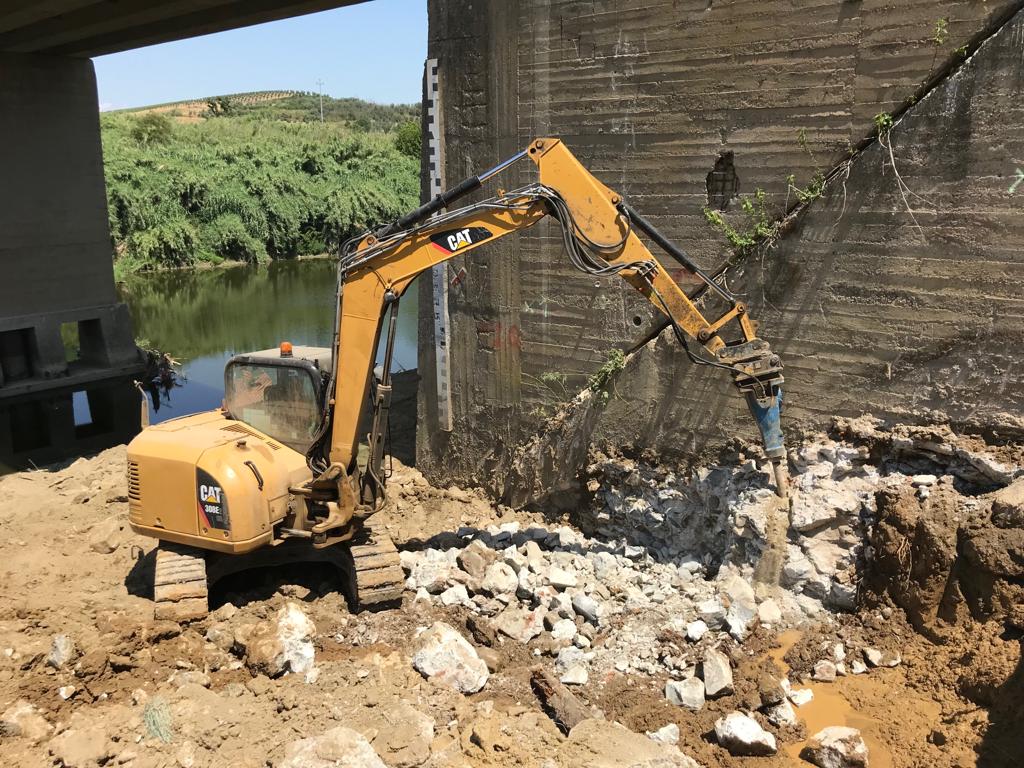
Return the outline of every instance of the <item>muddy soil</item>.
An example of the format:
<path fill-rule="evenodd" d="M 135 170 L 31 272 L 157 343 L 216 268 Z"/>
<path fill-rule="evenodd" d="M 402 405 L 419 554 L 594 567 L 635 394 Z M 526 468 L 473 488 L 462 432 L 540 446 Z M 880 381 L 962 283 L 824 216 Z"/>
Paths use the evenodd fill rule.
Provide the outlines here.
<path fill-rule="evenodd" d="M 311 568 L 249 573 L 215 589 L 212 616 L 191 626 L 153 621 L 147 581 L 154 543 L 128 531 L 123 447 L 59 468 L 0 477 L 0 717 L 25 701 L 41 716 L 21 730 L 0 726 L 0 766 L 282 766 L 291 743 L 346 725 L 364 737 L 387 766 L 565 766 L 690 765 L 685 755 L 703 765 L 733 768 L 809 765 L 797 756 L 805 739 L 818 727 L 849 724 L 860 729 L 872 750 L 871 766 L 1024 766 L 1021 641 L 1019 529 L 992 523 L 992 492 L 966 496 L 951 485 L 924 499 L 904 489 L 879 499 L 878 523 L 867 529 L 874 557 L 862 572 L 862 610 L 854 614 L 825 613 L 797 629 L 763 622 L 739 642 L 722 631 L 713 641 L 731 660 L 735 691 L 709 701 L 697 712 L 668 703 L 664 691 L 670 675 L 600 666 L 571 691 L 603 721 L 585 721 L 566 736 L 545 713 L 530 686 L 531 668 L 556 663 L 542 636 L 525 643 L 498 636 L 469 604 L 446 606 L 409 590 L 400 609 L 351 615 L 337 573 Z M 384 522 L 402 550 L 465 545 L 458 532 L 518 522 L 523 529 L 568 522 L 492 504 L 473 491 L 431 488 L 416 471 L 398 467 Z M 292 602 L 314 623 L 315 673 L 269 676 L 254 672 L 234 640 Z M 799 725 L 778 727 L 755 715 L 780 743 L 778 755 L 737 758 L 715 743 L 714 722 L 731 711 L 757 712 L 786 675 L 794 688 L 812 687 L 817 702 L 796 709 Z M 481 691 L 468 695 L 423 676 L 411 664 L 418 629 L 445 621 L 486 654 L 493 671 Z M 848 673 L 828 683 L 809 680 L 815 663 L 835 657 L 835 644 L 842 643 Z M 597 626 L 592 648 L 616 648 L 624 618 Z M 853 675 L 852 663 L 870 649 L 886 655 L 886 663 Z M 670 723 L 679 727 L 678 751 L 646 736 Z M 74 646 L 54 663 L 55 636 L 66 636 Z M 687 642 L 662 631 L 655 643 L 670 648 Z"/>

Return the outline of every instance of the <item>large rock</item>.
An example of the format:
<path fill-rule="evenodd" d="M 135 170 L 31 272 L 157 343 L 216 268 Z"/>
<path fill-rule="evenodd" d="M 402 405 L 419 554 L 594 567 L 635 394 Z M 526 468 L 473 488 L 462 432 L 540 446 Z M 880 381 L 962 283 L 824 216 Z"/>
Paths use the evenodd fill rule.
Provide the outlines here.
<path fill-rule="evenodd" d="M 655 731 L 651 732 L 646 732 L 646 735 L 653 740 L 663 743 L 674 745 L 678 743 L 680 735 L 679 727 L 674 723 L 670 723 Z"/>
<path fill-rule="evenodd" d="M 497 557 L 496 553 L 478 540 L 474 540 L 457 555 L 457 562 L 460 568 L 475 579 L 483 579 L 487 568 Z"/>
<path fill-rule="evenodd" d="M 413 657 L 413 666 L 428 679 L 454 688 L 463 693 L 474 693 L 482 689 L 488 680 L 489 674 L 486 663 L 479 657 L 471 644 L 467 641 L 451 626 L 442 622 L 435 622 L 429 629 L 421 633 L 417 639 L 417 649 Z"/>
<path fill-rule="evenodd" d="M 83 728 L 69 728 L 49 741 L 48 747 L 50 754 L 65 768 L 87 768 L 103 761 L 109 756 L 108 747 L 109 738 L 103 726 L 98 726 Z"/>
<path fill-rule="evenodd" d="M 279 768 L 388 768 L 364 737 L 354 730 L 344 727 L 336 727 L 318 736 L 293 741 L 286 747 L 284 760 L 279 764 Z"/>
<path fill-rule="evenodd" d="M 100 554 L 112 554 L 127 539 L 124 520 L 119 517 L 111 517 L 95 525 L 89 532 L 91 549 Z"/>
<path fill-rule="evenodd" d="M 50 651 L 46 660 L 47 665 L 59 670 L 75 658 L 77 653 L 74 641 L 68 635 L 62 634 L 58 634 L 53 637 Z"/>
<path fill-rule="evenodd" d="M 862 502 L 859 494 L 829 478 L 821 478 L 809 492 L 803 491 L 794 497 L 791 510 L 791 524 L 796 530 L 806 534 L 827 526 L 860 512 Z"/>
<path fill-rule="evenodd" d="M 716 721 L 714 728 L 718 743 L 729 751 L 733 756 L 764 756 L 776 754 L 777 744 L 774 736 L 763 729 L 757 721 L 745 714 L 738 712 L 733 712 L 728 715 Z"/>
<path fill-rule="evenodd" d="M 483 590 L 493 595 L 501 595 L 515 592 L 519 582 L 519 578 L 514 569 L 504 562 L 494 562 L 487 569 L 481 585 Z"/>
<path fill-rule="evenodd" d="M 733 677 L 729 658 L 723 653 L 715 649 L 709 649 L 704 656 L 701 669 L 706 694 L 709 699 L 733 693 Z"/>
<path fill-rule="evenodd" d="M 991 520 L 998 528 L 1024 528 L 1024 478 L 994 493 L 992 499 Z"/>
<path fill-rule="evenodd" d="M 785 697 L 781 701 L 775 704 L 765 707 L 763 711 L 771 723 L 777 726 L 795 726 L 799 722 L 792 704 Z"/>
<path fill-rule="evenodd" d="M 531 611 L 514 605 L 508 607 L 498 616 L 494 619 L 493 624 L 495 630 L 519 642 L 526 643 L 543 632 L 544 628 L 543 621 L 546 609 L 542 607 L 537 607 Z"/>
<path fill-rule="evenodd" d="M 742 640 L 751 626 L 756 621 L 758 614 L 758 608 L 753 589 L 747 581 L 737 574 L 734 574 L 723 583 L 721 588 L 728 600 L 728 607 L 726 613 L 726 623 L 730 632 L 737 640 Z"/>
<path fill-rule="evenodd" d="M 665 688 L 665 697 L 671 703 L 695 711 L 701 710 L 705 702 L 705 685 L 697 676 L 681 681 L 667 681 Z"/>
<path fill-rule="evenodd" d="M 313 668 L 315 652 L 312 640 L 315 633 L 315 626 L 296 603 L 287 603 L 278 612 L 275 619 L 258 623 L 250 632 L 242 635 L 241 643 L 245 649 L 245 662 L 251 671 L 271 677 L 277 677 L 287 672 L 306 673 Z"/>
<path fill-rule="evenodd" d="M 421 553 L 409 553 L 419 555 L 412 564 L 409 577 L 409 584 L 413 590 L 423 589 L 432 594 L 437 594 L 445 590 L 450 584 L 452 580 L 454 564 L 445 551 L 429 549 Z"/>
<path fill-rule="evenodd" d="M 601 614 L 601 607 L 597 600 L 590 596 L 582 593 L 575 595 L 572 599 L 572 607 L 576 613 L 592 624 L 597 625 Z"/>
<path fill-rule="evenodd" d="M 821 660 L 814 665 L 811 676 L 813 680 L 821 682 L 835 682 L 837 675 L 837 667 L 835 663 L 827 660 Z"/>
<path fill-rule="evenodd" d="M 555 566 L 549 567 L 544 575 L 548 584 L 560 590 L 570 588 L 577 587 L 578 581 L 576 575 L 562 568 Z"/>
<path fill-rule="evenodd" d="M 710 628 L 717 629 L 721 628 L 724 624 L 726 620 L 726 609 L 717 598 L 711 598 L 699 603 L 696 607 L 702 619 Z"/>
<path fill-rule="evenodd" d="M 53 726 L 42 716 L 38 709 L 24 699 L 19 699 L 0 715 L 0 738 L 17 737 L 25 738 L 35 743 L 39 743 L 48 737 L 53 730 Z"/>
<path fill-rule="evenodd" d="M 836 726 L 826 728 L 813 736 L 806 747 L 800 752 L 802 758 L 821 768 L 868 768 L 868 750 L 858 730 L 847 727 Z"/>

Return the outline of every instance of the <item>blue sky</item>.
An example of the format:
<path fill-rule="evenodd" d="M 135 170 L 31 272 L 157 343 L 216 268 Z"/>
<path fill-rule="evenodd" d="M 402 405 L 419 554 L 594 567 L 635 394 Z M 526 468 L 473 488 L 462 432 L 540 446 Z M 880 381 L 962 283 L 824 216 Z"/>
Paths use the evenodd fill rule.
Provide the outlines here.
<path fill-rule="evenodd" d="M 353 96 L 382 103 L 412 103 L 420 100 L 422 68 L 426 52 L 427 29 L 426 0 L 376 0 L 360 5 L 94 58 L 101 111 L 232 93 L 265 90 L 318 90 L 317 80 L 322 78 L 324 93 L 337 97 Z"/>

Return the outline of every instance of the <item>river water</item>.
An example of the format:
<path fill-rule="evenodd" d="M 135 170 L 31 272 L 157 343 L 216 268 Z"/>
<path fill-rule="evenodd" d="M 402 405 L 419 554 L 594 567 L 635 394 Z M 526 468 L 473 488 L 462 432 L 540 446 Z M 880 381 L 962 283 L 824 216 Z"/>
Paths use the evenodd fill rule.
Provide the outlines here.
<path fill-rule="evenodd" d="M 282 340 L 298 345 L 330 346 L 336 310 L 336 272 L 334 260 L 276 261 L 264 266 L 235 266 L 223 268 L 133 275 L 118 285 L 120 299 L 128 305 L 133 319 L 136 338 L 142 346 L 159 349 L 183 363 L 183 381 L 160 404 L 159 410 L 150 409 L 152 423 L 219 407 L 223 396 L 223 372 L 226 361 L 236 354 L 277 347 Z M 417 351 L 417 291 L 414 285 L 401 301 L 393 367 L 395 371 L 415 369 Z"/>

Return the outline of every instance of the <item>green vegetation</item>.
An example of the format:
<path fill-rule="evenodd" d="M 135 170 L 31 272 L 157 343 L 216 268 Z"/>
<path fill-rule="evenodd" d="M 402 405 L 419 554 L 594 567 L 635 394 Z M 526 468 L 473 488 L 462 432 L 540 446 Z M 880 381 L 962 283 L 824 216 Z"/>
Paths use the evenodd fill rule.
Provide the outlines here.
<path fill-rule="evenodd" d="M 420 105 L 392 105 L 376 104 L 353 98 L 336 99 L 324 95 L 323 100 L 324 122 L 349 128 L 354 131 L 393 133 L 404 123 L 413 120 L 419 123 Z M 288 122 L 320 122 L 320 96 L 315 93 L 297 93 L 286 97 L 267 101 L 247 100 L 236 97 L 227 97 L 232 105 L 232 114 L 242 117 L 250 117 Z"/>
<path fill-rule="evenodd" d="M 762 188 L 756 188 L 753 195 L 739 197 L 742 220 L 737 223 L 730 222 L 722 212 L 705 206 L 703 210 L 706 221 L 724 236 L 737 256 L 745 257 L 758 251 L 762 246 L 775 240 L 780 232 L 783 222 L 775 217 L 770 210 L 768 194 Z M 789 212 L 790 194 L 794 195 L 801 205 L 806 205 L 822 197 L 827 184 L 827 178 L 811 148 L 805 127 L 797 131 L 797 142 L 808 156 L 815 167 L 814 175 L 805 187 L 797 186 L 795 173 L 787 177 L 787 193 L 784 211 Z"/>
<path fill-rule="evenodd" d="M 588 386 L 602 404 L 606 403 L 610 396 L 610 389 L 613 385 L 615 376 L 625 368 L 625 355 L 621 350 L 613 349 L 605 363 L 593 374 L 589 377 Z"/>
<path fill-rule="evenodd" d="M 418 121 L 409 121 L 400 125 L 397 131 L 395 142 L 396 147 L 399 151 L 408 156 L 418 160 L 421 155 L 422 132 Z"/>
<path fill-rule="evenodd" d="M 937 20 L 932 41 L 936 47 L 940 47 L 946 43 L 949 37 L 949 19 L 944 17 Z"/>
<path fill-rule="evenodd" d="M 216 97 L 206 100 L 206 118 L 184 123 L 173 120 L 175 106 L 135 114 L 122 112 L 101 115 L 109 215 L 116 271 L 119 277 L 134 271 L 236 260 L 251 263 L 326 252 L 376 222 L 388 220 L 416 206 L 419 196 L 418 146 L 415 158 L 407 154 L 412 132 L 396 136 L 394 131 L 407 123 L 417 107 L 377 105 L 350 99 L 324 99 L 324 123 L 319 122 L 319 97 L 310 93 L 259 100 L 257 93 L 248 98 Z"/>
<path fill-rule="evenodd" d="M 882 136 L 888 133 L 894 126 L 894 120 L 892 114 L 885 112 L 877 113 L 873 120 L 878 136 Z"/>

